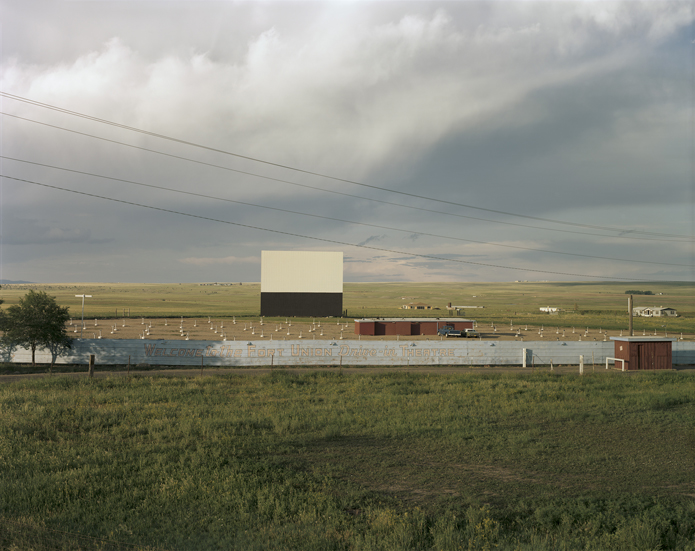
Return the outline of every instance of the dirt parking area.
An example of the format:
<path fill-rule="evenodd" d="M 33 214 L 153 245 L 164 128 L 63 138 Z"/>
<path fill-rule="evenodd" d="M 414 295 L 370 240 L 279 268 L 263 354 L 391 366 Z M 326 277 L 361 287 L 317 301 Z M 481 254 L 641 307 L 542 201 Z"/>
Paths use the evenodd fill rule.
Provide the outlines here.
<path fill-rule="evenodd" d="M 217 340 L 221 341 L 248 340 L 258 341 L 307 339 L 320 340 L 358 339 L 363 340 L 446 340 L 446 337 L 428 335 L 388 336 L 357 336 L 354 331 L 354 322 L 350 319 L 316 319 L 314 323 L 298 322 L 287 319 L 283 322 L 268 322 L 259 318 L 252 321 L 238 321 L 234 318 L 219 318 L 207 317 L 194 319 L 187 318 L 153 319 L 142 318 L 96 319 L 85 320 L 84 328 L 80 327 L 80 320 L 74 320 L 68 326 L 68 334 L 78 339 L 81 333 L 85 339 L 116 339 Z M 614 330 L 608 331 L 601 328 L 518 325 L 496 325 L 486 324 L 477 327 L 481 340 L 553 341 L 608 341 L 610 337 L 627 335 L 627 331 Z M 669 337 L 693 341 L 695 334 L 670 334 L 663 332 L 652 336 Z M 636 336 L 647 335 L 646 331 L 635 332 Z"/>

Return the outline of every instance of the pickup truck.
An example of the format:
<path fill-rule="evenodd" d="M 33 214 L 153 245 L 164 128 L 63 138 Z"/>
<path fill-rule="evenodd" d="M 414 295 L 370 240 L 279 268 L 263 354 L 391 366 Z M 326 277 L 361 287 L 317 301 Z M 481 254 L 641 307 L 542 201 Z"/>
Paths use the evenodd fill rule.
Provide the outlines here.
<path fill-rule="evenodd" d="M 452 326 L 447 325 L 439 328 L 437 332 L 438 336 L 455 337 L 464 337 L 464 332 L 457 330 Z"/>
<path fill-rule="evenodd" d="M 439 327 L 437 334 L 440 336 L 452 337 L 477 338 L 480 334 L 474 329 L 457 330 L 452 326 L 447 326 Z"/>

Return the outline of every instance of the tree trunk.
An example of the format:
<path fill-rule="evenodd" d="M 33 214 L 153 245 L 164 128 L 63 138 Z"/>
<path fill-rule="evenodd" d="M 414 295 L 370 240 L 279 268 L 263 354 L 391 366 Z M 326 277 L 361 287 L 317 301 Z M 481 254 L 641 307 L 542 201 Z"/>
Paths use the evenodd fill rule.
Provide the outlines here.
<path fill-rule="evenodd" d="M 36 344 L 32 344 L 31 346 L 32 354 L 32 366 L 36 367 L 35 366 L 36 364 L 35 361 L 35 356 Z"/>

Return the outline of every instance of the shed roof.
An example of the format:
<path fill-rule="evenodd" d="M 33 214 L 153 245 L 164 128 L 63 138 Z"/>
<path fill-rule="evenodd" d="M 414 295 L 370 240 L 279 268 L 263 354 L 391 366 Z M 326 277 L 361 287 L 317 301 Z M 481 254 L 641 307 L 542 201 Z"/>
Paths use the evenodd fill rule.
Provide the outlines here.
<path fill-rule="evenodd" d="M 460 317 L 450 318 L 433 318 L 374 318 L 354 319 L 355 323 L 368 322 L 414 322 L 418 323 L 423 322 L 432 322 L 430 323 L 438 322 L 443 323 L 466 322 L 472 322 L 476 320 L 466 319 Z"/>
<path fill-rule="evenodd" d="M 626 336 L 622 337 L 619 336 L 615 337 L 610 337 L 610 339 L 615 341 L 634 342 L 674 342 L 678 340 L 677 338 L 662 337 L 648 336 Z"/>

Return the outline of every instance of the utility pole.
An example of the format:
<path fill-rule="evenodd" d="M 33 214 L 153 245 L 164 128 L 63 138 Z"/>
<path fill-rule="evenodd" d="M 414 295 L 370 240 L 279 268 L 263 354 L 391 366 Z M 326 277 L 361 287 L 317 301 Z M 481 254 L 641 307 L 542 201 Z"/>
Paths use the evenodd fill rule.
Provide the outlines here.
<path fill-rule="evenodd" d="M 92 295 L 86 295 L 82 294 L 84 295 L 75 295 L 76 298 L 82 298 L 82 322 L 80 334 L 80 338 L 82 339 L 83 332 L 84 326 L 84 310 L 85 298 L 92 298 Z"/>
<path fill-rule="evenodd" d="M 628 300 L 629 322 L 629 334 L 630 336 L 634 336 L 633 327 L 633 295 L 629 295 Z"/>

